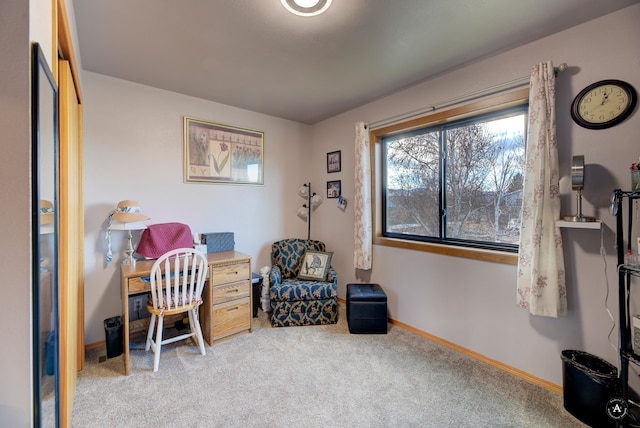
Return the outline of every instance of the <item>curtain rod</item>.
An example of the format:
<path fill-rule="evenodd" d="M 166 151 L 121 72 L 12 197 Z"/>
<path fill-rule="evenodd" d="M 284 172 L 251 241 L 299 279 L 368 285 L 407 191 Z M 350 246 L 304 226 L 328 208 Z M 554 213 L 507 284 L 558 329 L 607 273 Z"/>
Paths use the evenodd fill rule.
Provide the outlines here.
<path fill-rule="evenodd" d="M 375 129 L 395 123 L 399 121 L 422 115 L 439 109 L 475 99 L 502 91 L 516 88 L 529 83 L 530 76 L 526 76 L 486 88 L 473 92 L 419 109 L 408 112 L 368 124 L 369 129 Z M 565 71 L 568 67 L 566 63 L 561 63 L 558 67 L 554 67 L 554 73 L 556 76 L 560 73 Z"/>

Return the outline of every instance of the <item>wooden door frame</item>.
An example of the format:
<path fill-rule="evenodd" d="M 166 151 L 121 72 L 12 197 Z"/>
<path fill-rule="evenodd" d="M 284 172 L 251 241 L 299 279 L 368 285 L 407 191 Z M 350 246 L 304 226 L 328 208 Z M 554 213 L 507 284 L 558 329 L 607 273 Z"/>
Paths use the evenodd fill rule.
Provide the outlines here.
<path fill-rule="evenodd" d="M 82 97 L 79 74 L 73 46 L 65 2 L 64 0 L 53 0 L 53 42 L 54 50 L 52 67 L 57 80 L 59 89 L 65 92 L 65 97 L 60 97 L 59 113 L 61 157 L 60 162 L 60 197 L 61 203 L 59 212 L 60 230 L 59 267 L 61 272 L 59 294 L 60 370 L 60 422 L 62 427 L 70 427 L 75 391 L 77 371 L 84 369 L 85 352 L 84 341 L 84 213 L 83 180 L 82 107 Z"/>

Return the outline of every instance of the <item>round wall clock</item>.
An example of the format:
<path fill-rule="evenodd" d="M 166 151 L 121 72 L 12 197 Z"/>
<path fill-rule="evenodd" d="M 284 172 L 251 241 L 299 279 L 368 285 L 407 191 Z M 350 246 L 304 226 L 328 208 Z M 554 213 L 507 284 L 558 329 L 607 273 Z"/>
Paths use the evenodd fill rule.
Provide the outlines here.
<path fill-rule="evenodd" d="M 626 82 L 618 80 L 604 80 L 594 83 L 583 89 L 575 98 L 572 103 L 571 110 L 571 115 L 575 122 L 583 127 L 591 129 L 603 129 L 611 127 L 623 121 L 633 112 L 637 99 L 637 94 L 633 86 Z"/>

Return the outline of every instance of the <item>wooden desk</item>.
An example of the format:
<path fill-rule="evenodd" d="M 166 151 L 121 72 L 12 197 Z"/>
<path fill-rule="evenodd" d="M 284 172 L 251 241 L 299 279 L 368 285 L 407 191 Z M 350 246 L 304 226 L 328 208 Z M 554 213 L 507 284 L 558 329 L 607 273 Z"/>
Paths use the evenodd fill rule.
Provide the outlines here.
<path fill-rule="evenodd" d="M 216 340 L 252 330 L 252 320 L 250 307 L 251 297 L 251 256 L 235 251 L 227 251 L 207 254 L 208 264 L 208 271 L 207 280 L 203 292 L 203 303 L 199 308 L 201 326 L 205 340 L 211 347 Z M 141 278 L 149 276 L 155 260 L 139 260 L 133 265 L 121 265 L 121 278 L 123 309 L 123 334 L 124 338 L 123 355 L 125 374 L 128 375 L 130 371 L 129 351 L 130 333 L 147 332 L 150 318 L 129 321 L 129 295 L 149 293 L 151 284 Z M 170 326 L 172 321 L 182 319 L 182 315 L 178 315 L 175 320 L 166 317 L 165 325 Z"/>

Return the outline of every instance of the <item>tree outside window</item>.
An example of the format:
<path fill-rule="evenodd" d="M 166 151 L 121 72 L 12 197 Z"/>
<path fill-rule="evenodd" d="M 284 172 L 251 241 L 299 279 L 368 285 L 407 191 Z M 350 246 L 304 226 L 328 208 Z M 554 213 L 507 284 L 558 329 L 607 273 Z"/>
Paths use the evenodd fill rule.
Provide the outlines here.
<path fill-rule="evenodd" d="M 491 113 L 383 138 L 383 236 L 516 251 L 519 238 L 520 214 L 522 203 L 523 171 L 525 159 L 526 105 Z"/>

